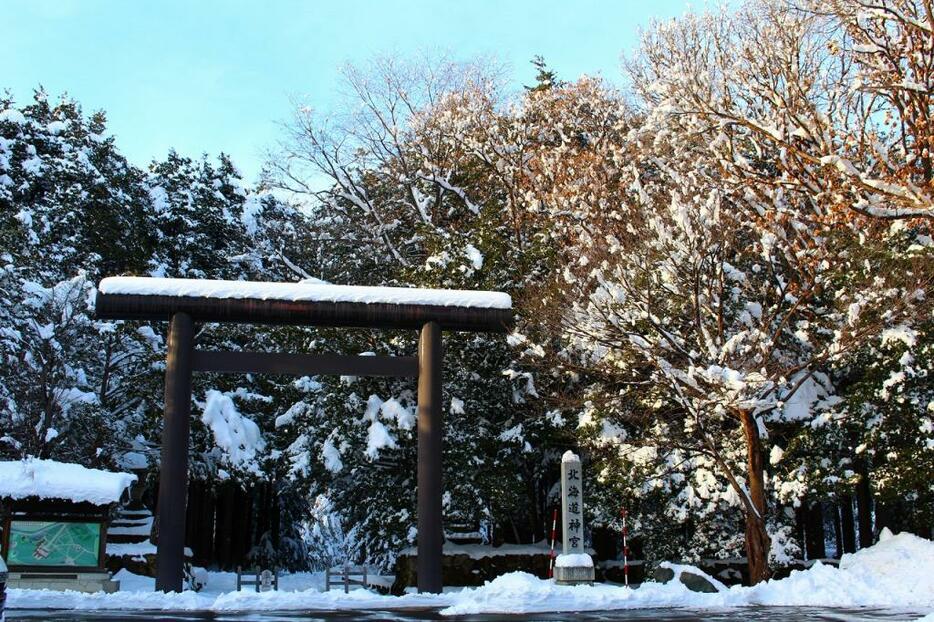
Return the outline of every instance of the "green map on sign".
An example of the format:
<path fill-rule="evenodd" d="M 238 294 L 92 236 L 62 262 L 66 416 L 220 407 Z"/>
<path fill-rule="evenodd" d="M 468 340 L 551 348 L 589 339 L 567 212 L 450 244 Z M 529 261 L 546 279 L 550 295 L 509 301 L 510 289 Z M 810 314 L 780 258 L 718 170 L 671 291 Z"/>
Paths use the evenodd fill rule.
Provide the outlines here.
<path fill-rule="evenodd" d="M 95 523 L 21 521 L 12 521 L 10 527 L 9 551 L 7 562 L 11 565 L 96 567 L 99 561 L 101 530 L 101 523 Z"/>

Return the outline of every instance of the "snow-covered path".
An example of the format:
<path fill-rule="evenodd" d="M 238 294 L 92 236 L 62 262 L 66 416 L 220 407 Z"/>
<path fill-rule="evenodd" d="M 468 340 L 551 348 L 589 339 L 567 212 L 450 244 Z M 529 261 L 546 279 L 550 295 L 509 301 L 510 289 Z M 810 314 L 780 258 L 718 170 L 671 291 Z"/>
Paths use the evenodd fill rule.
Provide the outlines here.
<path fill-rule="evenodd" d="M 423 622 L 429 620 L 468 620 L 472 622 L 501 622 L 506 619 L 515 622 L 607 622 L 917 622 L 920 614 L 916 611 L 883 609 L 769 608 L 744 607 L 721 610 L 649 609 L 591 612 L 519 614 L 507 616 L 492 614 L 451 618 L 442 615 L 436 610 L 384 610 L 265 612 L 137 612 L 18 610 L 10 612 L 9 622 L 153 622 L 338 622 Z"/>
<path fill-rule="evenodd" d="M 790 577 L 750 587 L 735 587 L 708 594 L 691 592 L 676 580 L 666 584 L 645 583 L 636 590 L 609 584 L 567 587 L 520 572 L 504 575 L 478 588 L 466 588 L 435 595 L 382 596 L 359 588 L 346 594 L 338 590 L 323 593 L 321 575 L 299 574 L 283 577 L 279 592 L 234 592 L 232 573 L 211 573 L 207 588 L 199 593 L 164 594 L 152 592 L 153 579 L 122 573 L 117 577 L 122 581 L 121 592 L 114 594 L 9 590 L 8 608 L 17 609 L 142 610 L 234 612 L 239 611 L 380 610 L 430 608 L 439 610 L 442 615 L 592 611 L 656 608 L 723 609 L 753 606 L 791 606 L 852 608 L 871 607 L 928 612 L 934 611 L 934 542 L 908 534 L 886 537 L 875 546 L 842 558 L 839 569 L 818 564 L 809 570 L 793 572 Z"/>

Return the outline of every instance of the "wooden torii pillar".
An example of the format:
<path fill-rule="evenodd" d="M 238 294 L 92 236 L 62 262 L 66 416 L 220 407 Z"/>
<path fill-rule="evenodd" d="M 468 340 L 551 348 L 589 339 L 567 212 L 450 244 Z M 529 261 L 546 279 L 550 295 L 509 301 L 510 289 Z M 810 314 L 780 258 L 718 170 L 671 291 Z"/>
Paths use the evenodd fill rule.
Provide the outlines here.
<path fill-rule="evenodd" d="M 156 591 L 182 591 L 192 372 L 322 375 L 418 376 L 418 440 L 417 503 L 418 541 L 417 576 L 419 592 L 441 593 L 443 543 L 442 490 L 442 330 L 504 332 L 512 322 L 511 300 L 505 293 L 320 285 L 285 284 L 120 277 L 102 280 L 96 299 L 96 316 L 102 319 L 147 320 L 169 320 L 165 390 L 165 409 L 158 502 L 159 537 L 157 547 Z M 215 352 L 194 350 L 195 322 L 229 322 L 419 330 L 418 357 L 318 355 L 293 353 Z M 379 302 L 381 295 L 394 302 Z"/>
<path fill-rule="evenodd" d="M 184 577 L 184 554 L 187 499 L 188 451 L 190 418 L 194 324 L 191 317 L 185 313 L 176 313 L 171 318 L 168 329 L 165 380 L 164 413 L 158 498 L 158 532 L 155 588 L 160 591 L 181 591 Z"/>
<path fill-rule="evenodd" d="M 437 322 L 431 321 L 424 325 L 420 333 L 418 353 L 418 406 L 417 429 L 418 442 L 417 489 L 417 521 L 418 537 L 417 576 L 419 592 L 441 593 L 443 588 L 442 573 L 443 545 L 442 496 L 442 365 L 443 358 L 441 330 Z"/>

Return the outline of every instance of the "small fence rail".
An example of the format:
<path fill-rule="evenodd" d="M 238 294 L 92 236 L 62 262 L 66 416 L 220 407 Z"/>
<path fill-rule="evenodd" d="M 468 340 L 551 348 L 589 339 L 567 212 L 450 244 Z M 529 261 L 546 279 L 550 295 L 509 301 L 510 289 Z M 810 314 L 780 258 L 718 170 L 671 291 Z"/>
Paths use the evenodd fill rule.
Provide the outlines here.
<path fill-rule="evenodd" d="M 326 591 L 330 591 L 332 586 L 339 586 L 343 585 L 344 592 L 348 593 L 351 585 L 358 585 L 365 588 L 369 586 L 368 579 L 368 571 L 366 566 L 354 566 L 347 564 L 326 569 Z"/>
<path fill-rule="evenodd" d="M 252 571 L 248 570 L 244 572 L 239 565 L 237 568 L 237 591 L 241 591 L 242 587 L 251 585 L 255 586 L 255 592 L 274 590 L 278 592 L 278 570 L 261 569 L 256 566 Z"/>

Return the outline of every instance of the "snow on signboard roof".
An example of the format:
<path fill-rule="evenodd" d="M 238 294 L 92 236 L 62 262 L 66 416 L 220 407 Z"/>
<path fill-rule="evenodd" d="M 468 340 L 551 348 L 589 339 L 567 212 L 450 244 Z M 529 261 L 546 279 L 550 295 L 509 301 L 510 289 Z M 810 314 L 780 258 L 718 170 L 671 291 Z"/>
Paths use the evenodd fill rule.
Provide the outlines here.
<path fill-rule="evenodd" d="M 107 277 L 100 282 L 99 291 L 103 294 L 170 296 L 208 298 L 295 301 L 399 304 L 479 308 L 512 309 L 511 296 L 502 292 L 465 290 L 423 289 L 417 288 L 336 285 L 324 283 L 288 283 L 137 277 Z"/>
<path fill-rule="evenodd" d="M 96 505 L 105 505 L 118 502 L 127 488 L 137 480 L 136 475 L 87 468 L 77 464 L 59 462 L 51 460 L 30 458 L 20 461 L 0 461 L 0 498 L 24 499 L 30 497 L 37 497 L 43 499 L 60 499 L 76 502 L 89 502 Z"/>

